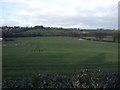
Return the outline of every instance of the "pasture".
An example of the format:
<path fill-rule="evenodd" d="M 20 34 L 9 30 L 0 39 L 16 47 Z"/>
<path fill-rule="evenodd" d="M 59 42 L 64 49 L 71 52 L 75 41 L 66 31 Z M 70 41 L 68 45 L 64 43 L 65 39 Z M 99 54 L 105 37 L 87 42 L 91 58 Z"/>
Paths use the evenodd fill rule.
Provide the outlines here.
<path fill-rule="evenodd" d="M 113 41 L 113 37 L 111 36 L 106 36 L 106 37 L 102 39 L 104 40 Z M 96 37 L 82 37 L 85 39 L 96 40 Z M 116 42 L 117 42 L 117 41 L 116 40 Z"/>
<path fill-rule="evenodd" d="M 73 72 L 78 71 L 80 70 L 78 69 L 101 69 L 102 71 L 111 72 L 117 72 L 118 66 L 118 45 L 117 43 L 107 42 L 101 42 L 85 40 L 78 40 L 78 38 L 68 37 L 25 37 L 23 38 L 10 38 L 14 40 L 15 41 L 3 41 L 2 54 L 2 58 L 3 78 L 11 77 L 13 78 L 26 77 L 30 75 L 41 73 L 53 73 L 71 75 Z"/>
<path fill-rule="evenodd" d="M 21 32 L 22 33 L 52 33 L 65 32 L 62 30 L 50 29 L 34 29 L 30 30 Z"/>

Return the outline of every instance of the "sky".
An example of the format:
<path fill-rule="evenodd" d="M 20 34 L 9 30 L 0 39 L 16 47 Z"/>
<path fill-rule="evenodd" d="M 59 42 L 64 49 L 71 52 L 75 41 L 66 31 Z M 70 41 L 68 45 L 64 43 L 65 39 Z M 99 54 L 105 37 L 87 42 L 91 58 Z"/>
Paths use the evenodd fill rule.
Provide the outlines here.
<path fill-rule="evenodd" d="M 81 28 L 85 29 L 87 28 L 91 29 L 96 28 L 113 29 L 117 29 L 118 27 L 118 1 L 120 0 L 0 0 L 0 26 L 29 26 L 42 25 L 48 27 L 54 27 L 73 28 Z"/>

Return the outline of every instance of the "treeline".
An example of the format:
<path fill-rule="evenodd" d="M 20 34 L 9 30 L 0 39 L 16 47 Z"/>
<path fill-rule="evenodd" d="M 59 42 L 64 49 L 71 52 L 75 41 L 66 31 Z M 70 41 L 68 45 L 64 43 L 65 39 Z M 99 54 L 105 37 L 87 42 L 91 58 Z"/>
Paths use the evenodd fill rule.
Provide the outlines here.
<path fill-rule="evenodd" d="M 2 36 L 3 38 L 14 37 L 24 36 L 28 36 L 29 35 L 25 34 L 24 35 L 19 32 L 21 32 L 30 30 L 38 28 L 41 29 L 45 28 L 42 26 L 28 27 L 22 27 L 16 26 L 12 27 L 4 26 L 2 28 L 1 26 L 2 32 Z"/>
<path fill-rule="evenodd" d="M 1 27 L 2 29 L 2 36 L 3 38 L 16 37 L 29 37 L 44 36 L 77 36 L 79 35 L 75 32 L 76 30 L 81 31 L 80 29 L 75 28 L 68 30 L 61 27 L 45 27 L 41 25 L 41 26 L 27 27 L 21 27 L 17 26 L 11 27 L 5 26 Z M 55 30 L 64 31 L 62 32 L 53 32 L 49 33 L 51 32 L 45 33 L 39 32 L 41 33 L 37 32 L 39 33 L 26 33 L 23 31 L 36 30 L 38 29 L 39 30 Z"/>
<path fill-rule="evenodd" d="M 81 38 L 88 37 L 95 37 L 95 41 L 108 41 L 110 40 L 105 40 L 103 39 L 109 36 L 112 37 L 113 41 L 112 39 L 112 42 L 120 42 L 120 33 L 116 31 L 117 32 L 113 31 L 112 33 L 109 33 L 109 31 L 107 32 L 103 32 L 106 30 L 102 29 L 97 29 L 92 32 L 89 32 L 85 30 L 77 28 L 71 28 L 67 29 L 59 27 L 45 27 L 41 25 L 42 26 L 27 27 L 21 27 L 17 26 L 11 27 L 5 26 L 1 27 L 2 29 L 2 38 L 17 37 L 30 37 L 45 36 L 64 36 L 77 37 Z M 63 32 L 48 32 L 44 33 L 40 32 L 34 33 L 26 33 L 24 32 L 30 30 L 53 30 L 57 31 L 58 30 Z"/>
<path fill-rule="evenodd" d="M 98 32 L 92 32 L 87 34 L 86 36 L 89 37 L 95 37 L 95 39 L 93 40 L 98 41 L 102 41 L 115 42 L 120 42 L 120 33 L 118 32 L 109 33 L 100 31 Z M 105 40 L 105 38 L 108 38 L 106 37 L 111 37 L 112 40 Z"/>

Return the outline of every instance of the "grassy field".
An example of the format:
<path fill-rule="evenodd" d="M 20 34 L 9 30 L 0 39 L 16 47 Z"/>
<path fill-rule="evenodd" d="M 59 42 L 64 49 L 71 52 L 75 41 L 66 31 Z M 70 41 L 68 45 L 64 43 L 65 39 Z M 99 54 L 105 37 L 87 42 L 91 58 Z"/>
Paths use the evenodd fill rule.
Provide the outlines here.
<path fill-rule="evenodd" d="M 15 41 L 3 41 L 3 45 L 2 50 L 3 50 L 2 55 L 3 61 L 2 59 L 3 73 L 3 78 L 7 77 L 11 77 L 15 78 L 28 76 L 33 74 L 42 73 L 54 73 L 70 75 L 72 73 L 80 69 L 85 69 L 83 68 L 92 69 L 100 69 L 104 71 L 111 72 L 117 72 L 117 70 L 118 64 L 117 66 L 118 60 L 118 45 L 117 43 L 105 42 L 100 42 L 85 40 L 78 40 L 78 38 L 66 37 L 28 37 L 26 38 L 11 38 Z"/>
<path fill-rule="evenodd" d="M 31 29 L 33 30 L 24 31 L 20 33 L 55 33 L 67 31 L 72 31 L 74 29 L 63 29 L 65 30 L 59 29 L 60 30 L 52 29 Z M 87 29 L 82 31 L 89 32 L 101 32 L 110 33 L 119 32 L 116 30 L 100 30 L 102 31 L 94 29 L 90 29 L 90 30 Z"/>
<path fill-rule="evenodd" d="M 50 29 L 35 29 L 31 30 L 21 32 L 23 33 L 51 33 L 64 32 L 62 30 L 58 30 Z"/>
<path fill-rule="evenodd" d="M 113 37 L 111 36 L 106 36 L 108 37 L 103 38 L 103 40 L 113 41 Z M 96 40 L 96 37 L 83 37 L 86 39 Z"/>
<path fill-rule="evenodd" d="M 113 37 L 111 36 L 107 36 L 103 38 L 103 40 L 108 41 L 113 41 Z M 96 37 L 83 37 L 84 39 L 97 40 Z M 120 42 L 120 40 L 118 39 L 114 41 L 117 43 Z M 118 42 L 118 40 L 119 40 L 119 41 Z"/>
<path fill-rule="evenodd" d="M 87 29 L 83 31 L 90 32 L 101 32 L 108 33 L 112 33 L 117 32 L 118 33 L 120 31 L 116 30 L 103 30 L 91 29 Z"/>

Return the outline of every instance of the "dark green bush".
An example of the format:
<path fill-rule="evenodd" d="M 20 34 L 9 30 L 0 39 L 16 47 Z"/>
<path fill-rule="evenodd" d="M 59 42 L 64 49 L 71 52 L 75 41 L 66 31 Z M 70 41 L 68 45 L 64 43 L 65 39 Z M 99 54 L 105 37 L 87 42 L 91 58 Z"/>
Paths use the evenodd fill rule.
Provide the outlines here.
<path fill-rule="evenodd" d="M 32 76 L 31 77 L 20 80 L 7 79 L 5 80 L 4 78 L 2 85 L 3 88 L 119 88 L 120 84 L 119 79 L 118 81 L 118 76 L 120 76 L 116 73 L 101 72 L 100 70 L 92 71 L 85 69 L 83 70 L 81 70 L 75 73 L 71 76 L 66 76 L 54 74 L 55 75 L 51 74 L 40 74 Z"/>

